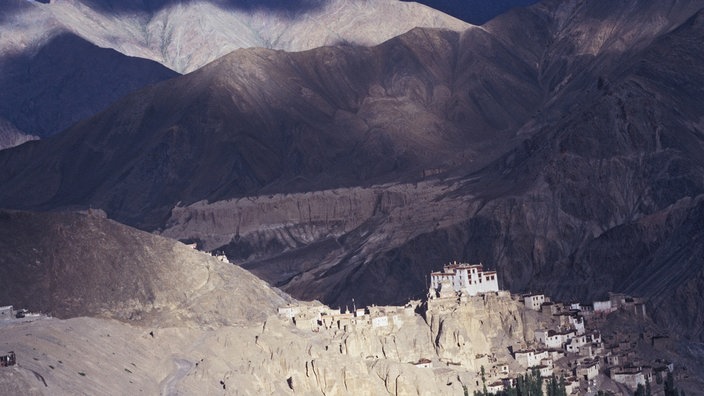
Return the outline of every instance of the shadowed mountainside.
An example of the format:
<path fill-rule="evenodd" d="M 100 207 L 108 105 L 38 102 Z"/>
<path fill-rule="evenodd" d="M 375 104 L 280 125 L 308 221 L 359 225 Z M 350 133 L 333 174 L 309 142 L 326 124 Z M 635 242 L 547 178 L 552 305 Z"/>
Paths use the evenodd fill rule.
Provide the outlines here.
<path fill-rule="evenodd" d="M 113 50 L 100 48 L 72 34 L 66 33 L 54 37 L 37 49 L 36 53 L 13 56 L 3 56 L 0 60 L 0 116 L 22 131 L 43 137 L 52 135 L 102 110 L 119 98 L 146 85 L 174 77 L 178 74 L 153 61 L 125 56 Z"/>
<path fill-rule="evenodd" d="M 373 48 L 342 45 L 292 54 L 262 49 L 237 51 L 193 73 L 143 90 L 60 136 L 1 152 L 0 205 L 38 209 L 91 205 L 105 209 L 112 218 L 181 239 L 195 241 L 207 249 L 222 249 L 238 263 L 299 298 L 318 298 L 333 305 L 398 303 L 427 292 L 426 274 L 452 259 L 480 261 L 500 271 L 503 286 L 513 291 L 544 291 L 561 299 L 592 299 L 608 291 L 629 291 L 652 299 L 651 311 L 658 319 L 676 321 L 680 332 L 701 339 L 695 320 L 702 317 L 700 240 L 701 200 L 704 193 L 703 83 L 704 1 L 630 1 L 626 2 L 548 1 L 523 10 L 516 10 L 463 33 L 419 28 Z M 680 302 L 680 310 L 663 310 L 658 301 Z"/>
<path fill-rule="evenodd" d="M 191 74 L 146 89 L 124 99 L 100 115 L 46 141 L 29 143 L 0 156 L 0 161 L 8 170 L 0 179 L 4 187 L 0 194 L 3 205 L 37 208 L 90 204 L 103 208 L 118 219 L 147 228 L 158 228 L 176 202 L 191 203 L 205 198 L 215 200 L 258 193 L 312 190 L 415 177 L 427 169 L 468 163 L 475 167 L 505 149 L 514 131 L 538 106 L 528 99 L 541 95 L 539 85 L 533 80 L 522 81 L 508 73 L 511 67 L 528 68 L 482 30 L 469 30 L 463 37 L 454 32 L 418 29 L 375 48 L 340 46 L 290 54 L 263 49 L 239 50 Z M 484 57 L 481 53 L 494 44 L 493 58 Z M 491 67 L 495 71 L 476 80 L 475 75 Z M 69 158 L 57 153 L 67 150 L 75 153 Z M 31 179 L 33 187 L 22 184 Z"/>
<path fill-rule="evenodd" d="M 48 313 L 59 318 L 86 316 L 106 317 L 145 323 L 158 323 L 162 326 L 189 323 L 199 326 L 246 323 L 251 320 L 262 320 L 276 312 L 276 308 L 288 302 L 290 298 L 273 290 L 264 282 L 240 268 L 221 262 L 217 259 L 174 241 L 130 228 L 105 218 L 95 211 L 87 213 L 38 213 L 1 211 L 0 216 L 0 248 L 4 252 L 0 258 L 0 300 L 36 312 Z"/>

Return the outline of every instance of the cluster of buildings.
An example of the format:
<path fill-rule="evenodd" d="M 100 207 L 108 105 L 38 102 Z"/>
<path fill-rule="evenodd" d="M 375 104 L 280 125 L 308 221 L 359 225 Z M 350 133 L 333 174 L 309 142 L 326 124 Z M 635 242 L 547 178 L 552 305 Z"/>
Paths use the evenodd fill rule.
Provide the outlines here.
<path fill-rule="evenodd" d="M 399 329 L 403 324 L 403 317 L 414 317 L 416 308 L 421 303 L 417 301 L 411 301 L 405 306 L 374 306 L 362 308 L 344 309 L 335 309 L 320 305 L 290 305 L 277 309 L 280 317 L 291 320 L 296 327 L 317 332 L 324 330 L 337 330 L 345 332 L 349 331 L 353 328 L 385 328 L 392 326 Z"/>
<path fill-rule="evenodd" d="M 518 368 L 516 372 L 538 372 L 542 378 L 562 377 L 568 394 L 580 392 L 580 388 L 589 387 L 601 373 L 606 374 L 614 381 L 634 389 L 640 384 L 644 384 L 656 375 L 662 377 L 674 369 L 671 364 L 664 362 L 656 367 L 649 366 L 637 361 L 632 343 L 624 342 L 606 343 L 599 331 L 585 327 L 585 319 L 592 323 L 597 323 L 615 310 L 624 310 L 641 317 L 646 317 L 645 301 L 622 294 L 611 293 L 608 299 L 595 301 L 589 304 L 566 304 L 554 302 L 543 294 L 528 294 L 521 296 L 513 296 L 508 292 L 499 290 L 499 280 L 496 271 L 485 270 L 483 265 L 453 262 L 444 266 L 442 271 L 431 272 L 426 315 L 453 309 L 459 304 L 484 305 L 478 300 L 507 298 L 522 302 L 527 312 L 535 311 L 543 326 L 534 331 L 534 339 L 517 350 L 510 349 L 514 362 L 508 363 L 497 361 L 495 356 L 477 356 L 477 361 L 487 368 L 487 391 L 493 393 L 501 392 L 516 385 L 517 375 L 512 373 L 511 367 Z M 316 332 L 329 330 L 346 332 L 357 328 L 401 328 L 405 317 L 413 317 L 421 305 L 421 301 L 412 301 L 404 307 L 386 306 L 346 309 L 332 309 L 322 305 L 298 305 L 279 308 L 279 316 L 292 321 L 296 327 Z M 433 362 L 427 358 L 414 363 L 418 367 L 433 367 Z M 653 343 L 658 338 L 653 336 Z"/>
<path fill-rule="evenodd" d="M 638 359 L 636 343 L 624 336 L 622 340 L 607 342 L 597 330 L 587 331 L 585 327 L 585 318 L 597 323 L 610 313 L 620 310 L 630 312 L 636 317 L 646 317 L 645 301 L 619 293 L 610 293 L 608 299 L 595 301 L 591 304 L 564 304 L 552 302 L 549 298 L 541 294 L 529 294 L 523 296 L 524 305 L 528 309 L 552 316 L 552 321 L 543 323 L 553 323 L 554 327 L 534 330 L 535 348 L 514 351 L 514 356 L 517 362 L 527 369 L 538 369 L 543 377 L 553 376 L 556 361 L 562 359 L 570 365 L 562 369 L 562 374 L 572 374 L 567 378 L 568 392 L 571 384 L 577 388 L 580 380 L 590 383 L 601 373 L 607 375 L 612 381 L 623 384 L 634 390 L 639 385 L 644 385 L 656 375 L 663 380 L 668 371 L 674 370 L 674 366 L 668 362 L 660 362 L 655 368 Z M 653 344 L 659 336 L 652 336 Z"/>

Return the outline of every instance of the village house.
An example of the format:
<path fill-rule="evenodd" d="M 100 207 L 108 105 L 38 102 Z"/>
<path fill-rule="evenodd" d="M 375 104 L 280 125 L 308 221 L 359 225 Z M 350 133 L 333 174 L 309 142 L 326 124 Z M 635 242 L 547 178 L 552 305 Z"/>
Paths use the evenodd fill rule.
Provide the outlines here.
<path fill-rule="evenodd" d="M 611 302 L 610 300 L 606 300 L 604 301 L 594 301 L 593 304 L 593 310 L 595 314 L 607 314 L 613 312 L 614 310 L 612 307 Z"/>
<path fill-rule="evenodd" d="M 586 317 L 591 317 L 594 313 L 594 308 L 593 304 L 580 304 L 579 307 L 581 308 L 579 308 L 581 315 L 585 316 Z"/>
<path fill-rule="evenodd" d="M 517 386 L 517 382 L 516 378 L 512 377 L 505 377 L 507 378 L 502 378 L 501 380 L 503 384 L 505 389 L 508 388 L 514 388 Z"/>
<path fill-rule="evenodd" d="M 541 312 L 547 312 L 553 315 L 554 315 L 560 312 L 560 306 L 557 304 L 553 302 L 547 301 L 549 302 L 544 302 L 541 306 Z"/>
<path fill-rule="evenodd" d="M 636 367 L 617 367 L 610 370 L 609 371 L 611 379 L 627 386 L 632 389 L 636 389 L 639 384 L 644 385 L 652 379 L 652 368 Z"/>
<path fill-rule="evenodd" d="M 609 367 L 613 367 L 618 366 L 624 363 L 626 359 L 622 359 L 624 358 L 619 354 L 610 354 L 606 356 L 606 362 Z"/>
<path fill-rule="evenodd" d="M 565 379 L 565 386 L 566 394 L 570 395 L 576 393 L 580 387 L 580 383 L 578 378 L 574 377 L 570 377 Z"/>
<path fill-rule="evenodd" d="M 372 318 L 372 328 L 387 327 L 389 323 L 388 318 L 388 316 L 383 315 L 385 316 L 380 316 Z"/>
<path fill-rule="evenodd" d="M 294 306 L 289 304 L 288 306 L 278 308 L 278 315 L 283 318 L 289 319 L 293 319 L 300 311 L 301 307 L 299 306 Z"/>
<path fill-rule="evenodd" d="M 546 347 L 552 349 L 561 349 L 565 347 L 573 338 L 577 337 L 577 330 L 570 330 L 559 332 L 552 330 L 535 330 L 535 339 Z"/>
<path fill-rule="evenodd" d="M 568 318 L 569 325 L 576 330 L 577 335 L 581 335 L 585 333 L 585 325 L 583 317 L 582 317 L 578 315 L 569 315 Z"/>
<path fill-rule="evenodd" d="M 579 315 L 579 311 L 570 310 L 570 311 L 559 312 L 559 313 L 553 315 L 553 318 L 557 320 L 558 327 L 563 328 L 568 328 L 573 327 L 572 324 L 574 321 L 573 317 L 577 317 L 582 318 Z M 583 318 L 582 321 L 583 323 Z"/>
<path fill-rule="evenodd" d="M 587 337 L 585 334 L 580 336 L 572 337 L 566 342 L 565 347 L 566 351 L 570 353 L 579 353 L 581 347 L 587 344 Z"/>
<path fill-rule="evenodd" d="M 478 294 L 499 291 L 498 282 L 498 277 L 496 271 L 485 271 L 482 264 L 470 264 L 453 262 L 453 263 L 445 265 L 442 272 L 435 272 L 431 273 L 431 283 L 429 293 L 430 297 L 451 297 L 459 293 L 464 296 L 474 296 Z"/>
<path fill-rule="evenodd" d="M 566 351 L 565 353 L 564 349 L 558 349 L 552 348 L 547 350 L 548 356 L 554 361 L 558 360 L 566 356 Z"/>
<path fill-rule="evenodd" d="M 501 381 L 494 381 L 486 386 L 488 394 L 489 393 L 496 393 L 501 392 L 505 390 L 504 383 Z"/>
<path fill-rule="evenodd" d="M 548 358 L 548 350 L 539 350 L 529 349 L 527 350 L 521 350 L 514 352 L 514 358 L 523 368 L 528 368 L 540 365 L 542 360 Z"/>
<path fill-rule="evenodd" d="M 600 367 L 598 359 L 593 360 L 586 360 L 582 361 L 576 369 L 575 375 L 582 378 L 586 380 L 590 380 L 595 378 L 598 376 Z"/>
<path fill-rule="evenodd" d="M 504 376 L 508 375 L 510 371 L 509 366 L 507 363 L 499 362 L 501 363 L 496 363 L 492 368 L 492 374 L 495 376 Z"/>
<path fill-rule="evenodd" d="M 539 373 L 542 378 L 549 378 L 553 375 L 554 371 L 554 366 L 550 365 L 539 365 L 534 368 L 538 369 Z"/>
<path fill-rule="evenodd" d="M 536 311 L 540 311 L 542 305 L 545 301 L 545 296 L 542 294 L 531 294 L 523 296 L 525 307 Z"/>
<path fill-rule="evenodd" d="M 562 348 L 564 343 L 566 342 L 566 338 L 564 338 L 562 333 L 559 333 L 554 330 L 539 329 L 534 331 L 536 341 L 548 348 Z"/>

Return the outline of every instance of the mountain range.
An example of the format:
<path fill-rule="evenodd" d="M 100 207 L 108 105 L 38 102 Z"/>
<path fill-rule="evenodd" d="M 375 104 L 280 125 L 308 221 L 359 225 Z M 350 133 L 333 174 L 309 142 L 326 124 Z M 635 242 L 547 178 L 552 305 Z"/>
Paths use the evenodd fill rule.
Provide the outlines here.
<path fill-rule="evenodd" d="M 146 1 L 122 2 L 82 0 L 53 2 L 32 2 L 24 0 L 9 0 L 0 5 L 0 72 L 0 119 L 9 126 L 0 130 L 0 150 L 26 140 L 13 137 L 23 135 L 47 137 L 99 112 L 119 98 L 144 86 L 192 71 L 238 48 L 262 47 L 292 51 L 298 51 L 336 43 L 377 44 L 417 26 L 438 27 L 459 30 L 467 28 L 468 24 L 425 6 L 388 0 L 362 4 L 351 0 L 283 2 L 208 1 L 204 2 Z"/>
<path fill-rule="evenodd" d="M 153 84 L 120 99 L 102 112 L 54 136 L 0 152 L 0 206 L 17 209 L 44 210 L 94 207 L 104 209 L 110 218 L 129 225 L 227 253 L 230 259 L 299 299 L 318 299 L 332 305 L 401 303 L 427 293 L 427 273 L 458 257 L 498 269 L 503 287 L 515 292 L 543 291 L 562 299 L 594 300 L 613 290 L 650 298 L 651 315 L 677 332 L 701 341 L 703 269 L 702 257 L 704 172 L 703 117 L 704 50 L 704 2 L 639 0 L 616 2 L 547 0 L 524 9 L 515 9 L 484 24 L 460 30 L 417 28 L 374 46 L 344 42 L 294 53 L 264 48 L 245 48 L 229 53 L 188 74 Z"/>

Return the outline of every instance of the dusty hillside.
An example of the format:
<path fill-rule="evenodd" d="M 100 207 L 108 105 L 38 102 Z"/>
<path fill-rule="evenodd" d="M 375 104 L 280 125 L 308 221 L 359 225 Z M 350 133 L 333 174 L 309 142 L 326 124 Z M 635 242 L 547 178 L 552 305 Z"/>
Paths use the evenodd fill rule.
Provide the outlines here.
<path fill-rule="evenodd" d="M 386 327 L 376 328 L 360 324 L 344 330 L 336 328 L 312 331 L 304 326 L 297 328 L 290 319 L 273 317 L 243 325 L 206 329 L 156 323 L 143 327 L 113 320 L 81 317 L 67 320 L 42 319 L 27 323 L 0 322 L 0 351 L 15 350 L 18 366 L 0 369 L 0 393 L 20 391 L 24 394 L 123 394 L 127 392 L 151 394 L 293 394 L 316 395 L 367 394 L 463 395 L 465 386 L 476 390 L 476 354 L 495 353 L 502 359 L 511 359 L 504 345 L 526 341 L 520 333 L 524 326 L 535 327 L 535 319 L 525 321 L 517 302 L 510 299 L 500 302 L 495 299 L 487 302 L 490 313 L 468 308 L 445 312 L 433 318 L 431 327 L 418 315 L 401 311 Z M 423 358 L 435 361 L 433 368 L 419 368 L 412 365 Z M 512 361 L 512 371 L 521 369 Z M 445 361 L 455 362 L 451 367 Z"/>
<path fill-rule="evenodd" d="M 82 316 L 100 316 L 141 323 L 159 323 L 163 326 L 181 322 L 207 326 L 238 323 L 262 319 L 276 311 L 276 307 L 289 301 L 288 297 L 274 291 L 264 282 L 245 271 L 177 242 L 126 227 L 94 213 L 31 213 L 2 211 L 0 215 L 0 276 L 1 282 L 0 301 L 5 305 L 13 305 L 63 318 Z"/>

